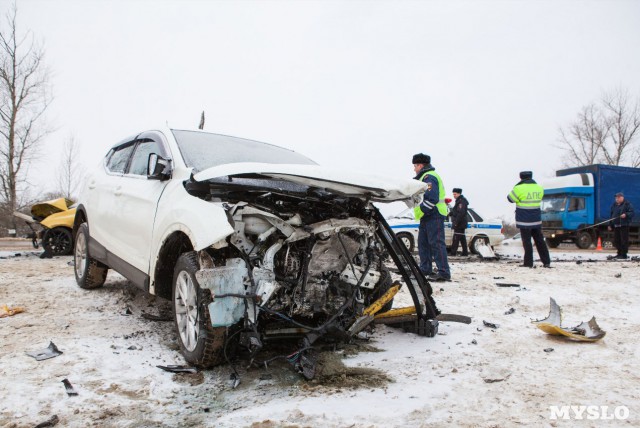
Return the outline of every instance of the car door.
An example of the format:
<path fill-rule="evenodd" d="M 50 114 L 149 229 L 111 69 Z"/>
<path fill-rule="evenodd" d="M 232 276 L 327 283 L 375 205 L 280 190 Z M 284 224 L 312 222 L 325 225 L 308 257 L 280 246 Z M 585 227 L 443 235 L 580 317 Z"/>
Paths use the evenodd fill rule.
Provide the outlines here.
<path fill-rule="evenodd" d="M 103 167 L 98 169 L 95 173 L 88 177 L 83 196 L 85 207 L 87 211 L 89 228 L 92 239 L 112 253 L 115 244 L 112 231 L 119 226 L 113 223 L 111 208 L 116 202 L 113 190 L 121 180 L 126 170 L 132 153 L 135 147 L 135 141 L 126 141 L 113 147 L 105 157 Z"/>
<path fill-rule="evenodd" d="M 110 209 L 110 221 L 118 227 L 113 227 L 114 252 L 125 261 L 137 269 L 148 275 L 151 241 L 157 205 L 161 195 L 168 181 L 147 178 L 147 167 L 149 154 L 154 153 L 166 158 L 170 157 L 163 136 L 156 132 L 150 132 L 138 136 L 135 147 L 125 174 L 120 178 L 113 188 L 114 202 Z"/>

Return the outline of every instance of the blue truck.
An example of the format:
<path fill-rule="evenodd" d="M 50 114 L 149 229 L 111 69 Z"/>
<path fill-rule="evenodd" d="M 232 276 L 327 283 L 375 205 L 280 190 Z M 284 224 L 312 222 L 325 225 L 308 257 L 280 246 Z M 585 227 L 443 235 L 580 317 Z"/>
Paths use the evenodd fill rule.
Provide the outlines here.
<path fill-rule="evenodd" d="M 630 245 L 635 246 L 640 245 L 640 173 L 640 168 L 595 164 L 556 171 L 556 177 L 545 179 L 540 182 L 544 189 L 544 197 L 542 203 L 542 221 L 543 233 L 549 246 L 553 249 L 563 242 L 572 242 L 582 249 L 587 249 L 600 238 L 604 247 L 613 245 L 613 234 L 607 228 L 615 193 L 623 192 L 626 199 L 634 206 L 635 212 L 630 228 Z"/>

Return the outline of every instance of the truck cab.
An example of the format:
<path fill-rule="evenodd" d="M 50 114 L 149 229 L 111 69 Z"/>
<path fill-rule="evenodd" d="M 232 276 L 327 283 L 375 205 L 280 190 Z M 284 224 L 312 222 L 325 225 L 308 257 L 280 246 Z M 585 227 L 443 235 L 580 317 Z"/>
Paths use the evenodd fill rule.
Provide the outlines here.
<path fill-rule="evenodd" d="M 592 174 L 584 173 L 546 179 L 541 183 L 545 190 L 541 208 L 542 212 L 543 232 L 550 247 L 555 248 L 562 242 L 573 242 L 580 248 L 587 249 L 593 242 L 593 235 L 585 229 L 594 223 L 594 179 Z"/>

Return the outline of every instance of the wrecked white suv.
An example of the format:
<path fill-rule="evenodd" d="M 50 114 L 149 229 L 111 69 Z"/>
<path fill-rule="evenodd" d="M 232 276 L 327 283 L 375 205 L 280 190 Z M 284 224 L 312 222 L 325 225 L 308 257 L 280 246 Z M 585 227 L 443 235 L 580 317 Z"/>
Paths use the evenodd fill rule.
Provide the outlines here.
<path fill-rule="evenodd" d="M 418 331 L 432 337 L 437 330 L 437 309 L 431 295 L 431 287 L 372 202 L 414 201 L 424 192 L 424 184 L 414 180 L 380 178 L 323 168 L 304 156 L 281 147 L 245 139 L 197 131 L 165 129 L 139 133 L 113 145 L 98 168 L 87 179 L 74 222 L 76 280 L 81 288 L 90 289 L 103 286 L 109 268 L 116 270 L 136 286 L 172 301 L 181 352 L 189 363 L 204 368 L 224 362 L 230 348 L 244 347 L 253 357 L 267 341 L 292 337 L 296 344 L 288 359 L 312 377 L 313 363 L 307 358 L 317 339 L 347 341 L 372 321 L 374 312 L 390 308 L 392 295 L 388 290 L 407 285 L 417 308 Z M 404 280 L 394 285 L 384 260 L 391 258 Z"/>

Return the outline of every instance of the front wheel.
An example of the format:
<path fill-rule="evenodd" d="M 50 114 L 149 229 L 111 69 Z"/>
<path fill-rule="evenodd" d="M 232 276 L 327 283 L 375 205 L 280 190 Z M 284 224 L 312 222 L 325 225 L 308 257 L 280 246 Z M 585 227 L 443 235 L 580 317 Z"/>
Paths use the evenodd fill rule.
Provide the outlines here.
<path fill-rule="evenodd" d="M 198 283 L 195 274 L 200 268 L 196 251 L 183 254 L 179 257 L 174 269 L 172 298 L 174 313 L 174 320 L 178 336 L 181 352 L 187 362 L 201 368 L 208 368 L 224 362 L 224 349 L 227 332 L 227 327 L 212 327 L 209 311 L 209 304 L 213 301 L 210 290 L 201 288 Z"/>
<path fill-rule="evenodd" d="M 84 289 L 93 289 L 101 287 L 104 283 L 106 279 L 108 269 L 105 265 L 90 257 L 89 246 L 89 230 L 86 223 L 82 223 L 77 230 L 76 235 L 74 257 L 74 269 L 76 281 L 79 286 Z"/>
<path fill-rule="evenodd" d="M 73 243 L 72 234 L 70 230 L 64 227 L 54 227 L 56 228 L 46 230 L 42 240 L 42 247 L 52 255 L 57 256 L 71 254 L 73 247 Z"/>
<path fill-rule="evenodd" d="M 560 242 L 558 239 L 551 238 L 547 238 L 546 241 L 548 247 L 551 248 L 556 248 L 559 246 Z"/>

